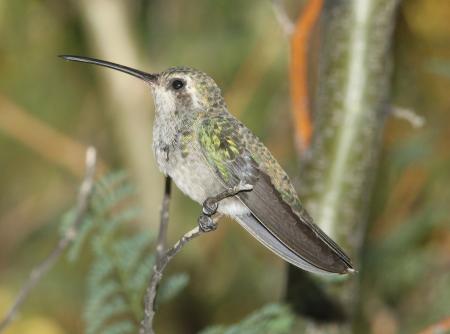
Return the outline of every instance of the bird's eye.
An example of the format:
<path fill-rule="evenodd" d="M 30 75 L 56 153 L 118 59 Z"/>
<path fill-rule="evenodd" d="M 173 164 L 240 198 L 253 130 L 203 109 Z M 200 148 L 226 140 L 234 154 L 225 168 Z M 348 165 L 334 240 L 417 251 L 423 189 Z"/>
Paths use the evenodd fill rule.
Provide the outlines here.
<path fill-rule="evenodd" d="M 175 90 L 179 90 L 184 87 L 185 83 L 181 80 L 180 79 L 176 79 L 171 82 L 171 87 Z"/>

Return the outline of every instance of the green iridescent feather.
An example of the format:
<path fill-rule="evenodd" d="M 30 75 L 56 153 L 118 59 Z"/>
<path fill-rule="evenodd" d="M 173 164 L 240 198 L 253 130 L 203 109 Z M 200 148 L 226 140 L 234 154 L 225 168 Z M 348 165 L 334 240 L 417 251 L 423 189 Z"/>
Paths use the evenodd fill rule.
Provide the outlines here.
<path fill-rule="evenodd" d="M 241 180 L 242 178 L 236 168 L 231 168 L 238 158 L 241 158 L 246 155 L 250 156 L 260 170 L 270 176 L 273 185 L 280 194 L 283 200 L 291 206 L 298 215 L 304 215 L 305 212 L 301 205 L 295 190 L 287 175 L 279 164 L 262 142 L 255 136 L 245 126 L 232 116 L 221 116 L 205 119 L 200 126 L 198 138 L 203 150 L 205 156 L 211 166 L 217 171 L 217 175 L 226 183 L 233 179 Z"/>

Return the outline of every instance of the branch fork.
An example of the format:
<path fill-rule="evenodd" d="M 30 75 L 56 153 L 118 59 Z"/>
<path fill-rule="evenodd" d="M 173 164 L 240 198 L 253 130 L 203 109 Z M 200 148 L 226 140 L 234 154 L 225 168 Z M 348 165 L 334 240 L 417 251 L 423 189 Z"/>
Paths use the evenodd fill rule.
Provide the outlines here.
<path fill-rule="evenodd" d="M 219 217 L 217 211 L 219 202 L 229 197 L 234 196 L 243 191 L 249 191 L 253 189 L 253 186 L 241 182 L 236 186 L 230 188 L 215 196 L 207 198 L 204 202 L 202 208 L 202 212 L 198 219 L 198 225 L 186 233 L 170 248 L 166 250 L 167 229 L 169 221 L 169 205 L 171 189 L 171 179 L 167 175 L 166 179 L 164 195 L 162 204 L 160 225 L 156 248 L 156 259 L 149 282 L 144 301 L 144 318 L 141 323 L 140 334 L 154 334 L 153 321 L 156 311 L 156 307 L 155 303 L 157 294 L 158 285 L 162 278 L 164 270 L 173 257 L 181 251 L 185 244 L 204 233 L 214 231 L 217 227 L 216 221 Z"/>

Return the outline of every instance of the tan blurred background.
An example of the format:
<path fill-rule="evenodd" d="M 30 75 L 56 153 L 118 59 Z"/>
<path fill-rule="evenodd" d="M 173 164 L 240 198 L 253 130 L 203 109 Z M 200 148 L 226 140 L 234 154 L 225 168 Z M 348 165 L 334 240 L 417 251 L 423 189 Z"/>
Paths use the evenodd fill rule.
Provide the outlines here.
<path fill-rule="evenodd" d="M 138 198 L 144 209 L 145 218 L 137 229 L 155 228 L 162 194 L 162 175 L 156 170 L 151 151 L 151 124 L 153 116 L 153 102 L 146 86 L 134 79 L 120 74 L 62 61 L 57 54 L 77 54 L 101 58 L 149 71 L 158 71 L 174 65 L 189 65 L 208 72 L 223 89 L 230 109 L 264 141 L 294 180 L 299 172 L 295 154 L 289 109 L 288 46 L 269 1 L 96 0 L 68 1 L 47 0 L 0 1 L 0 316 L 7 309 L 33 264 L 46 256 L 58 238 L 61 216 L 74 202 L 78 185 L 83 174 L 84 152 L 89 144 L 99 149 L 100 171 L 127 169 L 139 187 Z M 415 333 L 450 314 L 450 2 L 441 0 L 404 0 L 400 7 L 394 41 L 393 105 L 412 110 L 426 120 L 425 126 L 416 129 L 402 119 L 390 118 L 387 123 L 379 173 L 371 208 L 372 223 L 363 260 L 366 268 L 361 289 L 366 301 L 360 316 L 368 320 L 371 333 Z M 191 278 L 188 288 L 157 315 L 166 333 L 193 333 L 209 324 L 233 322 L 259 307 L 280 297 L 285 283 L 284 264 L 255 242 L 234 223 L 224 222 L 216 232 L 192 243 L 170 266 L 169 272 L 186 271 Z M 17 320 L 5 333 L 81 333 L 83 328 L 81 316 L 85 292 L 85 277 L 89 264 L 89 254 L 87 250 L 81 261 L 69 263 L 63 259 L 33 292 Z M 200 208 L 175 190 L 171 210 L 170 240 L 174 239 L 195 223 Z M 304 2 L 290 1 L 287 5 L 294 18 Z"/>

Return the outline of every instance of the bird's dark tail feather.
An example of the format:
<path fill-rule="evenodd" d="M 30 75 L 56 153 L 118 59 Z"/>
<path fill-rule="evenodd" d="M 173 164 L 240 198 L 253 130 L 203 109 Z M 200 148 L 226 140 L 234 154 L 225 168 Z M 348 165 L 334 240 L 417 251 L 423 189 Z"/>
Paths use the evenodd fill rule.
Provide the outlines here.
<path fill-rule="evenodd" d="M 237 216 L 236 219 L 240 225 L 265 246 L 273 252 L 288 262 L 299 268 L 315 273 L 326 274 L 331 274 L 329 272 L 317 267 L 296 254 L 280 241 L 269 231 L 263 226 L 253 214 L 249 213 L 250 214 L 241 215 Z"/>

